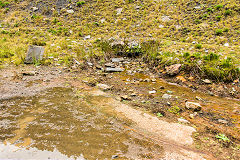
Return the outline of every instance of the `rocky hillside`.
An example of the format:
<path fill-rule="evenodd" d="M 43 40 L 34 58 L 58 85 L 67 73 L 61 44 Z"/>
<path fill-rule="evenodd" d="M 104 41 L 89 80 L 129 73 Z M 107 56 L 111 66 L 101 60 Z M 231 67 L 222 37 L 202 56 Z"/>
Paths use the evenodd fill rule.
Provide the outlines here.
<path fill-rule="evenodd" d="M 156 53 L 148 53 L 150 57 L 155 59 L 159 54 L 168 52 L 179 55 L 188 54 L 186 55 L 201 54 L 208 55 L 209 53 L 220 55 L 222 59 L 228 59 L 228 55 L 232 59 L 238 59 L 240 51 L 240 2 L 237 0 L 168 0 L 116 0 L 112 1 L 106 0 L 88 0 L 84 1 L 68 0 L 69 1 L 59 0 L 55 1 L 51 0 L 29 1 L 31 0 L 0 0 L 0 32 L 1 36 L 0 43 L 0 56 L 2 64 L 12 62 L 18 65 L 22 63 L 28 46 L 30 44 L 42 45 L 46 46 L 46 57 L 50 57 L 59 58 L 56 60 L 49 59 L 44 63 L 69 63 L 73 57 L 87 58 L 93 56 L 107 55 L 106 46 L 100 46 L 96 44 L 100 39 L 120 41 L 134 41 L 140 49 L 139 44 L 145 41 L 153 40 L 158 42 Z M 238 67 L 239 62 L 235 62 L 235 68 Z"/>

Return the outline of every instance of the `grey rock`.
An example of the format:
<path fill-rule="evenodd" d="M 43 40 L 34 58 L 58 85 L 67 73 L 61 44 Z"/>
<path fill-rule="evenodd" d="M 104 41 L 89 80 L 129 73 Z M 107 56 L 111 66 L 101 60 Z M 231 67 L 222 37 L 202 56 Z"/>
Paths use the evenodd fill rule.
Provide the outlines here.
<path fill-rule="evenodd" d="M 218 119 L 218 122 L 223 124 L 227 124 L 229 122 L 227 120 L 223 119 Z"/>
<path fill-rule="evenodd" d="M 164 25 L 159 25 L 159 28 L 164 28 Z"/>
<path fill-rule="evenodd" d="M 111 89 L 111 87 L 105 84 L 97 84 L 97 87 L 102 90 L 105 91 L 106 91 L 110 89 Z"/>
<path fill-rule="evenodd" d="M 208 79 L 204 79 L 206 80 L 202 80 L 203 82 L 207 84 L 211 84 L 212 82 Z"/>
<path fill-rule="evenodd" d="M 101 23 L 104 23 L 105 21 L 104 17 L 103 19 L 100 20 Z"/>
<path fill-rule="evenodd" d="M 172 76 L 178 74 L 180 72 L 181 68 L 182 65 L 180 64 L 175 64 L 167 67 L 165 67 L 167 74 Z"/>
<path fill-rule="evenodd" d="M 140 44 L 138 43 L 140 42 L 134 41 L 130 41 L 129 43 L 128 41 L 128 45 L 130 48 L 134 48 L 137 47 L 141 48 Z"/>
<path fill-rule="evenodd" d="M 199 111 L 203 108 L 202 107 L 199 103 L 191 102 L 186 102 L 185 106 L 188 110 Z"/>
<path fill-rule="evenodd" d="M 93 63 L 89 62 L 87 62 L 88 67 L 89 66 L 93 66 Z"/>
<path fill-rule="evenodd" d="M 229 43 L 225 43 L 224 45 L 225 47 L 229 47 Z"/>
<path fill-rule="evenodd" d="M 114 62 L 118 62 L 116 63 L 124 61 L 124 58 L 120 57 L 122 58 L 111 58 L 113 59 L 110 61 Z"/>
<path fill-rule="evenodd" d="M 153 91 L 149 91 L 149 94 L 155 94 L 156 92 L 154 89 Z"/>
<path fill-rule="evenodd" d="M 34 76 L 35 75 L 35 71 L 25 71 L 21 73 L 23 74 L 21 75 L 26 76 Z"/>
<path fill-rule="evenodd" d="M 34 7 L 32 7 L 32 9 L 34 12 L 38 10 L 40 8 Z"/>
<path fill-rule="evenodd" d="M 178 122 L 185 123 L 191 123 L 187 120 L 182 118 L 178 118 Z"/>
<path fill-rule="evenodd" d="M 201 9 L 201 6 L 195 6 L 194 9 Z"/>
<path fill-rule="evenodd" d="M 162 16 L 162 20 L 163 22 L 167 22 L 171 20 L 169 16 Z"/>
<path fill-rule="evenodd" d="M 172 96 L 173 95 L 165 94 L 161 97 L 165 99 L 170 99 Z"/>
<path fill-rule="evenodd" d="M 127 96 L 129 95 L 127 95 L 121 96 L 121 99 L 124 100 L 132 100 L 131 97 Z"/>
<path fill-rule="evenodd" d="M 37 61 L 39 61 L 43 59 L 44 49 L 44 47 L 40 46 L 30 45 L 28 49 L 27 55 L 25 59 L 24 63 L 29 64 L 33 63 Z"/>
<path fill-rule="evenodd" d="M 118 155 L 114 155 L 113 154 L 112 159 L 115 159 L 119 157 Z"/>
<path fill-rule="evenodd" d="M 74 12 L 75 11 L 71 9 L 66 11 L 66 12 L 70 14 L 73 14 Z"/>
<path fill-rule="evenodd" d="M 113 67 L 116 66 L 112 63 L 106 63 L 105 66 L 108 67 Z"/>
<path fill-rule="evenodd" d="M 91 36 L 89 35 L 86 36 L 82 39 L 87 40 L 91 38 Z"/>
<path fill-rule="evenodd" d="M 167 90 L 167 93 L 172 94 L 173 92 L 174 91 Z"/>
<path fill-rule="evenodd" d="M 122 68 L 114 68 L 108 67 L 104 70 L 107 72 L 121 72 L 125 70 Z"/>
<path fill-rule="evenodd" d="M 210 96 L 214 96 L 214 93 L 210 91 L 208 91 L 208 93 Z"/>
<path fill-rule="evenodd" d="M 117 15 L 120 15 L 122 12 L 123 8 L 118 8 L 116 9 Z"/>

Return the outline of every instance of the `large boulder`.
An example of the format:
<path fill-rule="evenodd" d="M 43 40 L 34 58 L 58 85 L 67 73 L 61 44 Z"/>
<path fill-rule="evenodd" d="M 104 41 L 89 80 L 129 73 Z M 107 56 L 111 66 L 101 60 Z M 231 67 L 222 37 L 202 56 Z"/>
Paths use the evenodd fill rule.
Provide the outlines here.
<path fill-rule="evenodd" d="M 30 45 L 28 49 L 27 55 L 25 59 L 24 63 L 31 64 L 29 63 L 34 63 L 34 62 L 42 60 L 44 52 L 44 47 L 40 46 Z"/>
<path fill-rule="evenodd" d="M 165 67 L 166 71 L 167 74 L 172 76 L 176 75 L 180 72 L 181 68 L 182 65 L 180 64 L 175 64 L 167 67 Z"/>

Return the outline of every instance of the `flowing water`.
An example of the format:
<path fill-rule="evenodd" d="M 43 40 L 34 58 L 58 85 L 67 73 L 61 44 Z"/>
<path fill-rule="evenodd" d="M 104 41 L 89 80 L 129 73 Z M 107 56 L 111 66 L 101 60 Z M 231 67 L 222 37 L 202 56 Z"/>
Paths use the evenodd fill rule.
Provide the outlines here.
<path fill-rule="evenodd" d="M 113 158 L 130 159 L 154 159 L 161 156 L 164 153 L 162 147 L 126 128 L 125 126 L 131 126 L 130 122 L 124 121 L 108 109 L 92 105 L 82 98 L 78 96 L 69 88 L 52 88 L 36 96 L 23 98 L 18 98 L 6 101 L 0 102 L 0 159 L 86 159 L 109 159 Z"/>

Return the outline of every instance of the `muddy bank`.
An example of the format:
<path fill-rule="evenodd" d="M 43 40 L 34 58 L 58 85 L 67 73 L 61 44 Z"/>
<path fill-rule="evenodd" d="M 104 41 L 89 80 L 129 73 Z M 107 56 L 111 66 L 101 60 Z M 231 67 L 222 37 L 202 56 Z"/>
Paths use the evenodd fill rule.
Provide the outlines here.
<path fill-rule="evenodd" d="M 51 89 L 40 88 L 44 90 L 33 96 L 27 95 L 20 98 L 14 98 L 1 101 L 1 112 L 0 116 L 1 122 L 1 146 L 0 150 L 1 154 L 0 158 L 9 159 L 29 159 L 33 158 L 44 159 L 48 156 L 48 159 L 92 159 L 97 157 L 101 159 L 103 158 L 138 159 L 203 159 L 204 154 L 192 149 L 191 146 L 193 141 L 191 135 L 196 129 L 178 124 L 173 124 L 159 120 L 155 117 L 134 109 L 114 99 L 109 95 L 103 92 L 87 86 L 76 80 L 70 80 L 69 76 L 63 85 L 69 85 L 68 88 L 51 87 Z M 170 131 L 172 126 L 176 126 L 175 131 L 180 131 L 168 136 L 167 130 Z M 149 124 L 141 124 L 140 119 Z M 158 140 L 152 139 L 153 135 Z M 157 127 L 163 124 L 158 130 Z M 181 143 L 178 138 L 182 138 Z M 133 120 L 129 117 L 135 117 Z M 14 155 L 10 153 L 14 151 Z"/>
<path fill-rule="evenodd" d="M 57 87 L 63 86 L 64 78 L 64 76 L 67 76 L 68 74 L 66 71 L 65 73 L 63 68 L 40 66 L 42 67 L 27 66 L 17 67 L 17 68 L 14 66 L 10 66 L 4 69 L 1 69 L 0 74 L 0 101 L 9 99 L 17 97 L 28 96 L 32 96 L 48 88 Z"/>
<path fill-rule="evenodd" d="M 161 119 L 171 122 L 185 123 L 189 125 L 193 126 L 197 129 L 197 133 L 193 135 L 195 140 L 195 147 L 204 150 L 209 150 L 220 159 L 225 159 L 230 157 L 233 159 L 238 159 L 239 155 L 238 151 L 240 142 L 239 134 L 240 128 L 239 100 L 227 94 L 225 98 L 224 94 L 218 95 L 218 91 L 210 94 L 208 91 L 212 91 L 211 86 L 221 85 L 223 84 L 209 84 L 201 85 L 197 88 L 193 88 L 186 85 L 189 81 L 184 83 L 177 77 L 173 77 L 167 82 L 154 72 L 148 69 L 146 65 L 126 59 L 121 63 L 113 63 L 112 66 L 125 68 L 125 72 L 115 73 L 107 73 L 103 71 L 104 69 L 96 65 L 88 66 L 87 77 L 82 81 L 91 86 L 96 85 L 112 94 L 117 95 L 118 99 L 139 109 L 143 109 L 149 111 Z M 200 109 L 186 109 L 186 103 L 188 102 L 196 103 L 200 106 Z M 103 84 L 109 87 L 103 88 L 97 84 Z M 182 75 L 180 79 L 185 79 Z M 227 84 L 231 86 L 235 84 Z M 236 89 L 239 86 L 235 86 Z"/>
<path fill-rule="evenodd" d="M 204 158 L 213 159 L 211 155 L 219 159 L 225 159 L 230 156 L 233 159 L 238 159 L 239 155 L 237 147 L 239 145 L 238 141 L 239 126 L 238 101 L 226 99 L 194 91 L 186 87 L 182 87 L 177 84 L 169 83 L 149 72 L 149 74 L 139 73 L 127 66 L 121 67 L 132 72 L 106 73 L 94 67 L 89 67 L 88 64 L 83 68 L 74 67 L 72 68 L 55 68 L 27 66 L 18 69 L 10 68 L 3 70 L 0 77 L 1 81 L 1 85 L 0 90 L 5 92 L 1 96 L 1 110 L 4 110 L 4 103 L 15 101 L 22 98 L 12 98 L 17 97 L 41 96 L 44 90 L 57 87 L 63 87 L 72 88 L 74 94 L 69 94 L 92 107 L 94 112 L 99 113 L 103 110 L 108 116 L 111 115 L 121 121 L 112 123 L 112 125 L 122 126 L 123 132 L 133 132 L 141 140 L 148 140 L 152 143 L 161 146 L 153 149 L 161 149 L 161 155 L 155 154 L 151 151 L 144 157 L 153 156 L 169 159 L 196 159 Z M 41 115 L 45 115 L 49 110 L 45 113 L 44 108 L 36 107 L 36 112 L 24 111 L 20 120 L 15 121 L 19 123 L 23 123 L 25 127 L 31 125 L 32 121 L 36 121 L 35 116 Z M 3 136 L 3 140 L 9 140 L 10 144 L 28 146 L 35 147 L 32 145 L 32 136 L 39 141 L 39 137 L 35 137 L 35 131 L 30 138 L 21 136 L 15 138 Z M 186 100 L 196 102 L 201 104 L 201 109 L 193 118 L 189 116 L 196 113 L 185 108 Z M 96 84 L 105 84 L 109 87 L 104 92 L 94 89 Z M 221 141 L 215 137 L 219 134 L 225 134 L 230 141 Z M 25 132 L 24 127 L 21 131 L 16 125 L 10 132 L 17 133 Z M 142 155 L 137 155 L 140 150 L 130 149 L 129 153 L 135 153 L 135 158 Z M 23 102 L 23 110 L 37 102 L 35 100 L 26 106 Z M 68 117 L 59 115 L 58 119 L 62 124 L 62 120 Z M 67 151 L 62 151 L 59 147 L 57 151 L 66 154 Z M 24 118 L 24 114 L 29 115 L 33 114 L 34 116 Z M 49 103 L 40 100 L 40 104 Z M 77 152 L 77 156 L 84 152 Z M 127 155 L 123 154 L 118 155 L 123 157 Z M 186 120 L 180 122 L 179 118 Z M 39 147 L 41 151 L 45 146 Z M 134 107 L 129 109 L 128 105 Z M 54 147 L 48 150 L 53 151 Z M 64 91 L 59 91 L 62 95 Z M 162 97 L 167 94 L 167 98 Z M 44 141 L 40 141 L 40 146 Z M 45 130 L 38 132 L 47 132 Z M 53 96 L 56 93 L 52 92 Z M 129 121 L 135 123 L 128 123 Z M 148 146 L 142 146 L 143 148 Z M 133 154 L 127 156 L 133 156 Z"/>

